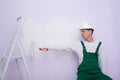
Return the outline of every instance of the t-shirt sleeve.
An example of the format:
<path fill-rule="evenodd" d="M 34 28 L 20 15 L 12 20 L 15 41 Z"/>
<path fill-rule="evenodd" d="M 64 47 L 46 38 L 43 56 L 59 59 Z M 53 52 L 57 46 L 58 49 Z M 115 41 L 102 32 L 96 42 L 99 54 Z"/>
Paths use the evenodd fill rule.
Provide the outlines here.
<path fill-rule="evenodd" d="M 106 73 L 106 56 L 105 52 L 106 54 L 104 47 L 102 43 L 99 49 L 99 57 L 98 55 L 99 59 L 99 65 L 103 73 Z"/>

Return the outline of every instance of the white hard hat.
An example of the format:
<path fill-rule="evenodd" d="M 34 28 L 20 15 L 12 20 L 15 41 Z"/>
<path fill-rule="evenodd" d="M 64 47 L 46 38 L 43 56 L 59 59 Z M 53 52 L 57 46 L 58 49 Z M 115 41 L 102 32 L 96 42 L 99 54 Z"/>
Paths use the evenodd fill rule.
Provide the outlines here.
<path fill-rule="evenodd" d="M 94 31 L 94 26 L 92 24 L 88 23 L 83 23 L 85 24 L 80 25 L 79 29 L 93 29 Z"/>

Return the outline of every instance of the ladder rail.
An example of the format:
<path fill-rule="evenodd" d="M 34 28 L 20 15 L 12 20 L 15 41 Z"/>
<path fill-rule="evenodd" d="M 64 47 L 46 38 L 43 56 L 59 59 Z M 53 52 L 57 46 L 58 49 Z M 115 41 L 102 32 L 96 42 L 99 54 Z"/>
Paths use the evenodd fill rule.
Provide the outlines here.
<path fill-rule="evenodd" d="M 3 71 L 3 73 L 1 77 L 1 80 L 4 80 L 5 75 L 10 61 L 10 59 L 12 55 L 14 49 L 15 43 L 16 42 L 14 42 L 11 48 L 8 58 L 6 62 L 5 67 Z"/>
<path fill-rule="evenodd" d="M 26 61 L 23 53 L 24 53 L 22 48 L 20 44 L 21 43 L 17 43 L 17 44 L 19 47 L 20 51 L 23 61 L 26 72 L 29 80 L 31 80 L 30 74 Z"/>
<path fill-rule="evenodd" d="M 22 75 L 22 73 L 20 69 L 19 63 L 17 58 L 15 59 L 17 66 L 20 77 L 20 80 L 23 80 Z"/>

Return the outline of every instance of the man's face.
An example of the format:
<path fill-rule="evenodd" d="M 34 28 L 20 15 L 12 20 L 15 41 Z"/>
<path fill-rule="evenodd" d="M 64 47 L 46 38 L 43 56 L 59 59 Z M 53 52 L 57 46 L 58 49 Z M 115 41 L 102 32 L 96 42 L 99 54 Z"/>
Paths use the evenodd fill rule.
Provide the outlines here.
<path fill-rule="evenodd" d="M 85 40 L 92 36 L 92 30 L 84 29 L 82 29 L 80 30 L 82 38 Z"/>

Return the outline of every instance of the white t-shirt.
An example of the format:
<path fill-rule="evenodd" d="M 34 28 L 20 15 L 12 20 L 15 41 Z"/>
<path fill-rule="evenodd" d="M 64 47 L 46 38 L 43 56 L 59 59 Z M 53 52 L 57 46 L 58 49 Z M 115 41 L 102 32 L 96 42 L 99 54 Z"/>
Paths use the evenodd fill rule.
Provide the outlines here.
<path fill-rule="evenodd" d="M 70 50 L 75 52 L 78 56 L 79 62 L 80 65 L 83 59 L 83 49 L 82 45 L 80 41 L 78 41 L 74 43 L 69 47 Z M 99 64 L 102 71 L 105 72 L 105 52 L 103 46 L 103 44 L 101 44 L 99 48 L 98 54 Z M 92 42 L 83 41 L 87 51 L 88 52 L 95 52 L 97 47 L 99 43 L 99 41 L 96 41 L 96 40 Z M 93 53 L 93 54 L 94 54 L 95 53 Z"/>

